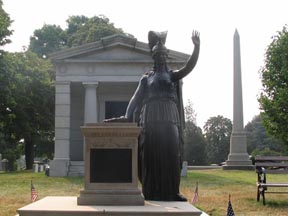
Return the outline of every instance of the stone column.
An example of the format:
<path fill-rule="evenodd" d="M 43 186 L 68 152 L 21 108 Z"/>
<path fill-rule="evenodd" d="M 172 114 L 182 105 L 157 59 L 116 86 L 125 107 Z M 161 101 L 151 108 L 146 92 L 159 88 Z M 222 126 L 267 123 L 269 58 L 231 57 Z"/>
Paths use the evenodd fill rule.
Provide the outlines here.
<path fill-rule="evenodd" d="M 98 122 L 98 118 L 97 99 L 97 92 L 98 82 L 83 82 L 83 84 L 85 88 L 85 96 L 84 115 L 84 124 L 91 123 L 96 123 Z"/>
<path fill-rule="evenodd" d="M 85 82 L 81 83 L 84 85 L 85 90 L 85 94 L 84 113 L 84 125 L 91 123 L 96 123 L 98 122 L 98 118 L 97 95 L 98 82 Z M 84 160 L 86 156 L 85 153 L 86 152 L 85 150 L 86 144 L 85 146 L 85 141 L 84 139 L 83 152 L 83 156 Z"/>
<path fill-rule="evenodd" d="M 247 147 L 246 134 L 244 130 L 243 123 L 243 113 L 242 90 L 241 67 L 240 42 L 240 38 L 237 29 L 234 34 L 234 78 L 233 101 L 233 124 L 232 133 L 230 139 L 230 153 L 226 162 L 226 166 L 222 167 L 225 169 L 253 169 L 252 163 L 247 152 Z"/>
<path fill-rule="evenodd" d="M 55 86 L 55 141 L 54 160 L 50 162 L 50 176 L 67 176 L 70 159 L 70 112 L 71 98 L 70 81 L 56 81 Z"/>

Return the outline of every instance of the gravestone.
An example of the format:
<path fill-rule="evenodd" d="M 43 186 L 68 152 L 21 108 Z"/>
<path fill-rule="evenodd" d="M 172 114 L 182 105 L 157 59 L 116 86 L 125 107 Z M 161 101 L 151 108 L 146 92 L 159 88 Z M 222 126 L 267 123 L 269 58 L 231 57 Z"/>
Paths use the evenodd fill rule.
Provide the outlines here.
<path fill-rule="evenodd" d="M 182 166 L 181 173 L 181 177 L 186 177 L 187 176 L 188 162 L 187 161 L 183 161 Z"/>
<path fill-rule="evenodd" d="M 78 205 L 144 205 L 144 198 L 141 192 L 138 188 L 137 165 L 137 144 L 138 138 L 141 128 L 134 123 L 92 123 L 80 128 L 84 136 L 85 162 L 85 183 L 84 190 L 80 191 L 80 195 L 77 201 Z"/>
<path fill-rule="evenodd" d="M 26 169 L 25 155 L 21 155 L 19 159 L 18 158 L 16 162 L 17 164 L 17 170 L 22 170 Z"/>
<path fill-rule="evenodd" d="M 36 162 L 34 165 L 33 163 L 33 169 L 35 173 L 38 173 L 39 171 L 39 166 Z"/>
<path fill-rule="evenodd" d="M 1 167 L 2 171 L 7 171 L 8 169 L 8 162 L 10 162 L 6 159 L 5 159 L 1 160 L 0 164 L 1 162 Z"/>

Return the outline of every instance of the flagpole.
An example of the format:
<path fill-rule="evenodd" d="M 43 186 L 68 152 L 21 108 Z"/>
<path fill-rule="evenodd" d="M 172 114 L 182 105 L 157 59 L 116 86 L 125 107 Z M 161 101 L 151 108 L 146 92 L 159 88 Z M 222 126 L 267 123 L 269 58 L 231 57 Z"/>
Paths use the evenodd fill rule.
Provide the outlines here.
<path fill-rule="evenodd" d="M 35 188 L 33 184 L 32 178 L 31 180 L 31 201 L 34 202 L 37 200 L 38 196 L 37 190 Z"/>
<path fill-rule="evenodd" d="M 198 192 L 198 182 L 196 182 L 195 191 L 194 192 L 194 196 L 191 202 L 192 206 L 193 205 L 198 201 L 198 195 L 199 197 Z"/>
<path fill-rule="evenodd" d="M 227 212 L 227 216 L 235 216 L 234 210 L 233 210 L 231 202 L 231 196 L 229 193 L 229 198 Z"/>

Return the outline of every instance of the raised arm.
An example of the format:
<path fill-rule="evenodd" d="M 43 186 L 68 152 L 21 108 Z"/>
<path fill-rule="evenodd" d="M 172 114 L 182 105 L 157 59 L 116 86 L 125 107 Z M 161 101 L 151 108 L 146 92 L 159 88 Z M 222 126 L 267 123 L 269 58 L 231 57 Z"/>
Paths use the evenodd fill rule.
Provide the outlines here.
<path fill-rule="evenodd" d="M 192 41 L 194 45 L 194 49 L 192 54 L 187 62 L 184 67 L 183 67 L 178 70 L 174 71 L 172 79 L 175 81 L 179 80 L 183 78 L 191 72 L 195 66 L 197 62 L 199 54 L 200 48 L 200 36 L 199 32 L 195 31 L 193 31 L 192 34 Z"/>

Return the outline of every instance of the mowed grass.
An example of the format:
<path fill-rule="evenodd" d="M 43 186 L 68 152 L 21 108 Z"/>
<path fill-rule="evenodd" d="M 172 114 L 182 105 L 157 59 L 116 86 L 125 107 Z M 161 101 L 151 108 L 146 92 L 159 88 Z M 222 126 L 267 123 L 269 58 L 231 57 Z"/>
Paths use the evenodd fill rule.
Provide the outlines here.
<path fill-rule="evenodd" d="M 191 201 L 194 195 L 196 182 L 198 182 L 199 196 L 198 201 L 195 206 L 212 216 L 221 216 L 226 215 L 228 203 L 229 193 L 231 196 L 231 200 L 234 212 L 238 216 L 242 215 L 253 216 L 283 216 L 288 215 L 288 194 L 266 194 L 266 206 L 262 206 L 262 202 L 256 202 L 256 175 L 255 171 L 226 171 L 220 170 L 195 170 L 189 171 L 187 177 L 181 178 L 181 192 Z M 83 189 L 83 178 L 79 177 L 48 177 L 41 173 L 34 173 L 30 171 L 22 171 L 24 172 L 0 173 L 0 216 L 14 216 L 18 209 L 30 203 L 31 196 L 30 185 L 32 179 L 39 196 L 39 199 L 49 196 L 79 196 L 80 189 Z M 288 182 L 288 175 L 283 174 L 271 174 L 267 176 L 269 181 L 282 182 Z M 281 188 L 282 192 L 285 189 L 288 193 L 288 188 Z"/>
<path fill-rule="evenodd" d="M 204 211 L 211 216 L 223 216 L 227 214 L 227 210 L 229 197 L 229 193 L 231 196 L 231 202 L 235 215 L 240 216 L 288 216 L 288 188 L 277 188 L 278 191 L 287 191 L 287 194 L 265 194 L 266 198 L 266 206 L 263 206 L 262 199 L 258 202 L 256 201 L 257 189 L 256 185 L 257 175 L 254 171 L 221 170 L 203 170 L 199 171 L 197 170 L 189 172 L 187 177 L 181 179 L 181 192 L 191 200 L 193 198 L 196 182 L 198 182 L 198 193 L 199 195 L 198 202 L 194 205 L 198 208 Z M 282 174 L 267 174 L 267 181 L 280 182 L 288 182 L 288 175 Z M 274 188 L 268 188 L 269 191 L 275 191 Z"/>

